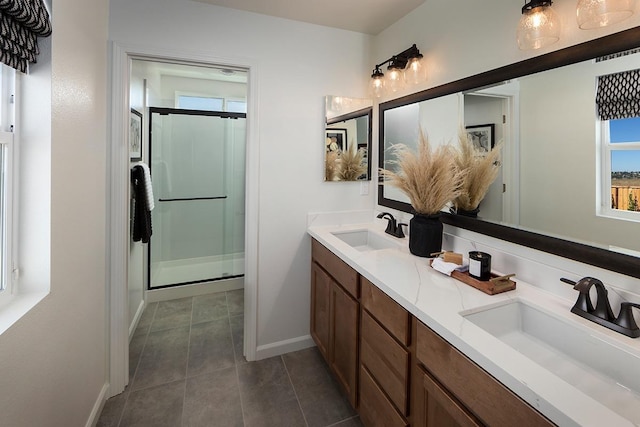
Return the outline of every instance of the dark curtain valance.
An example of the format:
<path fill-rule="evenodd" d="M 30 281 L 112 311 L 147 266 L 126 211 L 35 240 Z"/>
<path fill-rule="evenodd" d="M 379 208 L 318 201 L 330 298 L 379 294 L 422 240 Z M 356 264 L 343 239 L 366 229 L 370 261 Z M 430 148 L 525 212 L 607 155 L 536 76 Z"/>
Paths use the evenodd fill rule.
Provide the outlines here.
<path fill-rule="evenodd" d="M 598 117 L 602 120 L 607 120 L 620 119 L 634 117 L 640 117 L 640 70 L 632 70 L 624 72 L 618 73 L 598 77 L 598 83 L 596 99 Z"/>
<path fill-rule="evenodd" d="M 27 72 L 29 63 L 35 63 L 39 51 L 37 43 L 37 36 L 44 37 L 51 35 L 51 26 L 48 13 L 42 0 L 0 0 L 0 62 L 22 72 Z"/>

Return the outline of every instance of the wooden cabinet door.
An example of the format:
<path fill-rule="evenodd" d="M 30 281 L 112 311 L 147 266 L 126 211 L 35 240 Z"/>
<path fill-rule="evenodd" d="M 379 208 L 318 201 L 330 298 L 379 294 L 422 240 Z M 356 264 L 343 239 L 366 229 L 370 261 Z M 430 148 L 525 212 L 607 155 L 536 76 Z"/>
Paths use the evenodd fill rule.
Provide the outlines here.
<path fill-rule="evenodd" d="M 332 288 L 331 308 L 332 312 L 331 321 L 332 343 L 330 351 L 331 367 L 346 393 L 351 404 L 355 409 L 357 396 L 356 392 L 357 386 L 358 358 L 358 339 L 359 303 L 334 281 Z"/>
<path fill-rule="evenodd" d="M 330 312 L 331 296 L 333 281 L 330 276 L 321 269 L 316 263 L 312 263 L 311 276 L 311 319 L 310 332 L 319 350 L 327 362 L 330 363 L 330 337 L 331 319 Z"/>
<path fill-rule="evenodd" d="M 466 408 L 426 371 L 419 369 L 417 371 L 418 375 L 414 380 L 416 384 L 417 392 L 417 399 L 413 401 L 416 403 L 414 410 L 413 426 L 418 427 L 480 427 L 482 425 Z"/>

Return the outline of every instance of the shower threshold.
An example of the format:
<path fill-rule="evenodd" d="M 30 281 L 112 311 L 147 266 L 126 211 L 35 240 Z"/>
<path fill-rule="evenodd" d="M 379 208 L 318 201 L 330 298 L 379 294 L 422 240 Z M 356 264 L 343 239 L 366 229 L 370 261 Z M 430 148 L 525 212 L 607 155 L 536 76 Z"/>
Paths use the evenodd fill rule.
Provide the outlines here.
<path fill-rule="evenodd" d="M 239 253 L 230 255 L 205 257 L 166 261 L 154 262 L 151 266 L 151 279 L 149 288 L 152 289 L 163 287 L 200 283 L 235 278 L 244 276 L 244 253 Z"/>

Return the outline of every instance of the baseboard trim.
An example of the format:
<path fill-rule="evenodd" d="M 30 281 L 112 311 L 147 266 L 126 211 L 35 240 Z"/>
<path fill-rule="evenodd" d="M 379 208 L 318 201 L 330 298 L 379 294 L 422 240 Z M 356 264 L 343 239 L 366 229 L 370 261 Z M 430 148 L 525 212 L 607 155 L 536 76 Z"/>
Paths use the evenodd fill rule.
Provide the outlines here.
<path fill-rule="evenodd" d="M 229 279 L 202 283 L 151 290 L 147 290 L 145 293 L 146 302 L 149 303 L 202 295 L 219 292 L 223 292 L 240 289 L 244 289 L 244 277 Z"/>
<path fill-rule="evenodd" d="M 84 427 L 94 427 L 96 426 L 107 399 L 107 393 L 109 389 L 109 383 L 105 383 L 102 388 L 93 407 L 88 419 Z"/>
<path fill-rule="evenodd" d="M 287 353 L 304 349 L 315 346 L 315 343 L 310 335 L 306 335 L 304 336 L 298 337 L 269 344 L 258 346 L 256 350 L 256 360 L 260 360 L 281 355 Z"/>
<path fill-rule="evenodd" d="M 141 317 L 146 305 L 144 300 L 141 300 L 133 319 L 129 327 L 129 343 L 133 337 L 133 335 Z"/>

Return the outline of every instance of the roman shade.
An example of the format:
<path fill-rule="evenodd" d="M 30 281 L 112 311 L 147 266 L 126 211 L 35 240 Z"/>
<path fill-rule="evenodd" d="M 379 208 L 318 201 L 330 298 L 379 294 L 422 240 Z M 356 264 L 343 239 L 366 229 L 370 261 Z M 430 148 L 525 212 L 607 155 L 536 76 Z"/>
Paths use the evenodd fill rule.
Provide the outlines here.
<path fill-rule="evenodd" d="M 42 0 L 0 0 L 0 62 L 24 73 L 28 72 L 28 63 L 35 63 L 39 52 L 37 41 L 37 37 L 45 37 L 51 35 L 51 25 L 47 11 Z"/>
<path fill-rule="evenodd" d="M 631 70 L 623 72 L 611 74 L 598 77 L 596 100 L 598 118 L 601 120 L 607 120 L 620 119 L 634 117 L 640 117 L 640 70 Z"/>

